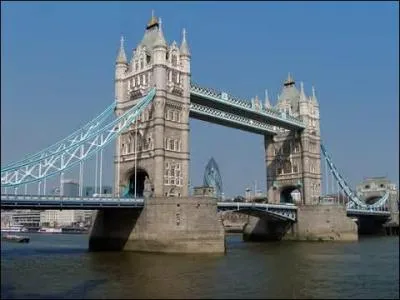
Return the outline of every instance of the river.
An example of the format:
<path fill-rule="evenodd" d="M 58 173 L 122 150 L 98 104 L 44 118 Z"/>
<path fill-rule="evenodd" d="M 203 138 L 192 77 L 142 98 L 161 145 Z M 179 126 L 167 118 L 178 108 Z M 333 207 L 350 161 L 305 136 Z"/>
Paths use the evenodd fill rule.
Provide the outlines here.
<path fill-rule="evenodd" d="M 51 235 L 32 233 L 30 244 L 19 244 L 1 241 L 1 299 L 34 298 L 52 299 L 57 298 L 186 298 L 363 298 L 375 299 L 390 298 L 399 298 L 399 237 L 374 237 L 362 238 L 357 242 L 294 242 L 248 243 L 242 242 L 240 234 L 227 234 L 227 253 L 223 255 L 193 255 L 120 252 L 109 252 L 93 253 L 87 251 L 88 235 L 56 234 Z"/>

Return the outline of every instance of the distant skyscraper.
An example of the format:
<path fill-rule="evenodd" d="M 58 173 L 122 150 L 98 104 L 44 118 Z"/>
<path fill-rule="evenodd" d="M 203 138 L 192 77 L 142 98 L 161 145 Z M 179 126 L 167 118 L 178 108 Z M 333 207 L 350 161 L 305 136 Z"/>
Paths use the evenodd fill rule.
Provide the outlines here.
<path fill-rule="evenodd" d="M 223 191 L 222 188 L 222 178 L 217 164 L 213 157 L 211 158 L 207 164 L 205 169 L 203 183 L 204 186 L 209 186 L 214 188 L 214 196 L 220 199 Z"/>

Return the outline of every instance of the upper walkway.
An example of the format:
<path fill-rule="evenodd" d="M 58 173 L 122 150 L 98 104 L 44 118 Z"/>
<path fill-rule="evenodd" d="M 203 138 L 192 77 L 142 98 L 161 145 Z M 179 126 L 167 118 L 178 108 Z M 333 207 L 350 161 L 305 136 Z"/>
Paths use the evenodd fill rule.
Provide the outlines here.
<path fill-rule="evenodd" d="M 255 104 L 245 100 L 239 99 L 225 92 L 220 91 L 200 86 L 191 82 L 190 97 L 191 102 L 190 113 L 191 117 L 205 121 L 262 134 L 268 133 L 271 134 L 276 134 L 279 128 L 290 130 L 301 130 L 305 128 L 305 124 L 300 119 L 280 111 L 274 108 L 267 108 L 261 103 Z"/>

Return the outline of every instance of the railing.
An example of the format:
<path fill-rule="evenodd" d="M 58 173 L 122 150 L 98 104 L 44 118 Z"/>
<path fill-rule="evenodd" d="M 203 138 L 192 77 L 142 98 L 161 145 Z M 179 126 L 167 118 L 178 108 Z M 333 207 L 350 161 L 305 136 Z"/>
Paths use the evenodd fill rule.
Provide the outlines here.
<path fill-rule="evenodd" d="M 116 106 L 115 102 L 108 107 L 99 115 L 95 118 L 82 127 L 71 134 L 67 137 L 56 143 L 42 150 L 19 161 L 10 163 L 1 169 L 1 172 L 3 172 L 15 170 L 20 167 L 41 159 L 50 155 L 53 155 L 60 152 L 73 145 L 78 141 L 86 137 L 93 132 L 102 125 L 107 118 L 112 114 Z"/>
<path fill-rule="evenodd" d="M 64 171 L 85 160 L 102 149 L 118 135 L 127 129 L 140 115 L 147 106 L 152 100 L 155 94 L 155 88 L 153 88 L 147 96 L 143 97 L 139 103 L 127 111 L 118 118 L 99 129 L 86 135 L 81 136 L 75 143 L 54 154 L 49 154 L 44 157 L 38 158 L 17 168 L 11 170 L 1 170 L 1 180 L 2 188 L 15 187 L 47 178 Z"/>
<path fill-rule="evenodd" d="M 377 208 L 383 206 L 389 197 L 389 192 L 386 192 L 384 196 L 383 196 L 375 203 L 370 205 L 365 203 L 359 199 L 346 182 L 338 171 L 331 158 L 324 147 L 321 143 L 321 150 L 324 157 L 329 167 L 337 182 L 343 190 L 347 196 L 353 204 L 348 204 L 349 208 L 353 208 L 352 205 L 361 209 Z"/>

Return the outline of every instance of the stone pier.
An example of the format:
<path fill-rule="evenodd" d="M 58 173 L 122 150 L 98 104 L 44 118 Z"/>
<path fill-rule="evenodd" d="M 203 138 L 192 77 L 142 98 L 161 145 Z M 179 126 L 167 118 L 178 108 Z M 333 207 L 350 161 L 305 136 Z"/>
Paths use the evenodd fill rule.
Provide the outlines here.
<path fill-rule="evenodd" d="M 345 208 L 341 206 L 331 205 L 305 205 L 298 207 L 297 222 L 293 223 L 280 221 L 274 221 L 266 217 L 250 217 L 248 222 L 244 228 L 243 239 L 247 241 L 274 240 L 320 241 L 354 241 L 358 240 L 357 225 L 351 218 L 347 217 Z"/>
<path fill-rule="evenodd" d="M 99 210 L 90 233 L 89 244 L 89 251 L 102 251 L 106 250 L 183 253 L 225 253 L 225 235 L 222 223 L 218 220 L 216 202 L 215 198 L 192 198 L 162 197 L 146 199 L 144 209 L 107 209 Z"/>

